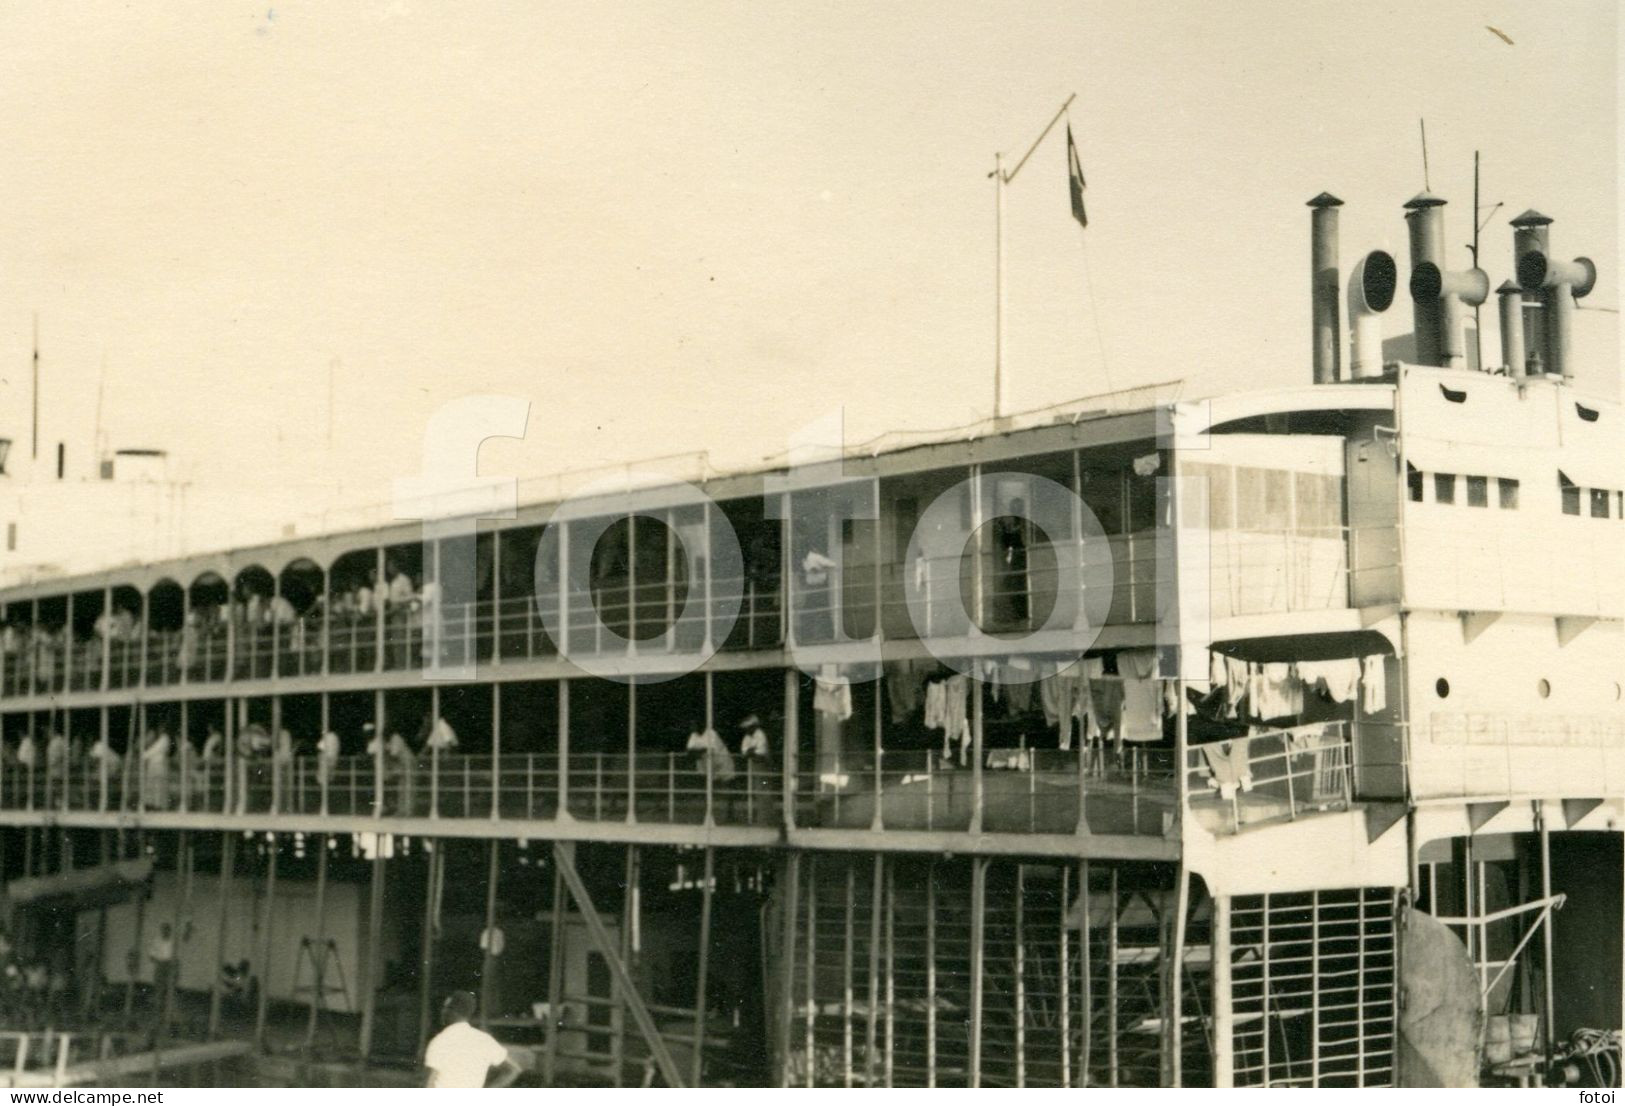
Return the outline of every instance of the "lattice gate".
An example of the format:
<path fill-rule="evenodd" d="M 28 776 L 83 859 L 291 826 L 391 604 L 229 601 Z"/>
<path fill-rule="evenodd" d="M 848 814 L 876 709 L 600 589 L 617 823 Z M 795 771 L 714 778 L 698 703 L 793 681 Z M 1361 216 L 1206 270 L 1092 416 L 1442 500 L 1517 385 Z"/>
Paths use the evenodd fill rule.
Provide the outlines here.
<path fill-rule="evenodd" d="M 1230 948 L 1235 1086 L 1393 1086 L 1395 1079 L 1397 997 L 1396 892 L 1388 887 L 1237 897 L 1232 902 Z"/>

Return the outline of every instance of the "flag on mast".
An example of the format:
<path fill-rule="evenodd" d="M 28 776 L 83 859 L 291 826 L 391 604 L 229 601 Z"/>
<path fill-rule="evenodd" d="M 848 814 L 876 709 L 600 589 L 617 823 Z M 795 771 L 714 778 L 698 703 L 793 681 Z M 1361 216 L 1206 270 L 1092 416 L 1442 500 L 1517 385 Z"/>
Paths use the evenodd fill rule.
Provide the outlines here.
<path fill-rule="evenodd" d="M 1085 186 L 1085 182 L 1075 142 L 1068 122 L 1066 134 L 1069 178 L 1069 186 L 1072 214 L 1082 227 L 1086 228 L 1088 224 L 1083 195 Z"/>

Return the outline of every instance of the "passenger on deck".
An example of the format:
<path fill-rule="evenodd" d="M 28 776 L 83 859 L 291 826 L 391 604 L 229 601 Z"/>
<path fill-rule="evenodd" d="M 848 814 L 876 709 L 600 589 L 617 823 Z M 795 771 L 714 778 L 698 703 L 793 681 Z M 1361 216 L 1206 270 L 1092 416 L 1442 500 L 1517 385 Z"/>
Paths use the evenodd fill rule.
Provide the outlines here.
<path fill-rule="evenodd" d="M 396 808 L 393 813 L 407 815 L 413 814 L 414 798 L 414 780 L 416 765 L 416 755 L 406 740 L 397 732 L 391 732 L 385 746 L 386 760 L 398 783 L 398 795 Z"/>
<path fill-rule="evenodd" d="M 121 759 L 120 754 L 109 745 L 107 737 L 103 734 L 90 748 L 88 756 L 96 781 L 94 785 L 98 796 L 104 779 L 110 791 L 115 787 L 119 778 Z"/>
<path fill-rule="evenodd" d="M 35 792 L 35 777 L 38 758 L 37 744 L 31 731 L 25 731 L 20 740 L 16 752 L 16 761 L 20 774 L 24 793 L 31 800 Z"/>
<path fill-rule="evenodd" d="M 442 716 L 436 718 L 425 739 L 425 747 L 431 754 L 445 756 L 457 751 L 459 743 L 458 736 Z"/>
<path fill-rule="evenodd" d="M 690 733 L 685 750 L 696 754 L 695 770 L 704 773 L 709 766 L 712 780 L 719 782 L 731 781 L 736 773 L 733 757 L 720 737 L 714 730 L 706 728 Z"/>
<path fill-rule="evenodd" d="M 511 1085 L 522 1072 L 504 1047 L 491 1036 L 469 1024 L 477 1009 L 477 1000 L 471 992 L 457 990 L 444 1001 L 441 1014 L 445 1027 L 429 1042 L 424 1055 L 424 1064 L 429 1073 L 426 1086 L 430 1088 L 482 1088 L 488 1086 L 499 1088 Z"/>
<path fill-rule="evenodd" d="M 69 762 L 69 744 L 67 738 L 59 731 L 53 728 L 49 732 L 46 748 L 47 784 L 47 803 L 57 803 L 61 801 L 65 792 Z"/>
<path fill-rule="evenodd" d="M 155 732 L 149 731 L 141 756 L 141 767 L 143 783 L 143 806 L 148 809 L 166 809 L 169 804 L 169 776 L 172 741 L 167 733 L 160 729 Z"/>
<path fill-rule="evenodd" d="M 175 980 L 176 956 L 175 941 L 170 923 L 163 922 L 148 946 L 147 953 L 153 967 L 154 1002 L 157 1019 L 153 1028 L 155 1035 L 162 1035 L 168 1026 Z"/>
<path fill-rule="evenodd" d="M 748 760 L 767 761 L 771 755 L 768 739 L 757 715 L 751 714 L 741 721 L 739 726 L 743 735 L 740 748 L 740 755 Z"/>
<path fill-rule="evenodd" d="M 328 813 L 328 794 L 341 750 L 341 740 L 335 731 L 327 730 L 317 742 L 316 752 L 317 758 L 317 779 L 321 795 L 321 809 L 323 814 Z"/>
<path fill-rule="evenodd" d="M 274 778 L 274 792 L 273 813 L 282 812 L 293 808 L 293 786 L 295 751 L 294 741 L 290 732 L 285 726 L 278 730 L 273 746 L 272 755 Z"/>

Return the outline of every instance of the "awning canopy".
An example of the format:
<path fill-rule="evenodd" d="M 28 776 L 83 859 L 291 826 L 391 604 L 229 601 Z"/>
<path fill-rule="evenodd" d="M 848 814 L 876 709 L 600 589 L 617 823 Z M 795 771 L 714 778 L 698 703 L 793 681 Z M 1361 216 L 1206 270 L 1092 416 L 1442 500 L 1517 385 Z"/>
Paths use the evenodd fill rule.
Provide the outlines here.
<path fill-rule="evenodd" d="M 4 888 L 5 903 L 10 908 L 66 899 L 75 901 L 82 906 L 100 905 L 122 901 L 128 898 L 136 888 L 144 886 L 151 877 L 153 866 L 151 858 L 142 857 L 102 866 L 83 868 L 54 875 L 24 878 L 8 881 Z"/>

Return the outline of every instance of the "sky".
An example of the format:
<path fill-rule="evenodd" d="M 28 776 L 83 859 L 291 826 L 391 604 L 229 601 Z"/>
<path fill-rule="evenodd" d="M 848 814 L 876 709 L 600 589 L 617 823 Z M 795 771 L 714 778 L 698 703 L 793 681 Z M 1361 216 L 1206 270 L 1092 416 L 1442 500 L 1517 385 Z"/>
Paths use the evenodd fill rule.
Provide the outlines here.
<path fill-rule="evenodd" d="M 1510 276 L 1510 216 L 1534 206 L 1554 217 L 1554 250 L 1595 259 L 1600 280 L 1581 314 L 1581 387 L 1618 395 L 1619 267 L 1619 19 L 1612 1 L 1380 3 L 1256 0 L 1234 5 L 1102 3 L 428 3 L 417 1 L 138 4 L 28 0 L 0 8 L 0 423 L 27 456 L 31 330 L 39 317 L 43 454 L 66 441 L 70 471 L 88 476 L 99 448 L 164 447 L 187 479 L 250 489 L 274 483 L 319 503 L 387 503 L 394 479 L 417 472 L 428 415 L 466 393 L 518 394 L 532 403 L 527 438 L 485 446 L 483 471 L 528 476 L 706 449 L 722 469 L 778 454 L 809 417 L 843 408 L 848 438 L 961 425 L 990 414 L 993 364 L 994 153 L 1019 157 L 1066 96 L 1088 186 L 1089 229 L 1069 217 L 1063 132 L 1052 132 L 1006 190 L 1006 410 L 1023 410 L 1108 390 L 1183 379 L 1185 397 L 1309 381 L 1308 198 L 1325 189 L 1343 198 L 1342 264 L 1383 245 L 1406 265 L 1401 205 L 1425 184 L 1417 120 L 1427 119 L 1429 184 L 1446 199 L 1449 258 L 1467 268 L 1474 149 L 1482 155 L 1483 261 L 1493 286 Z M 1410 329 L 1403 297 L 1387 333 Z"/>

